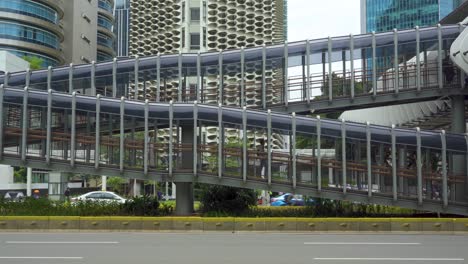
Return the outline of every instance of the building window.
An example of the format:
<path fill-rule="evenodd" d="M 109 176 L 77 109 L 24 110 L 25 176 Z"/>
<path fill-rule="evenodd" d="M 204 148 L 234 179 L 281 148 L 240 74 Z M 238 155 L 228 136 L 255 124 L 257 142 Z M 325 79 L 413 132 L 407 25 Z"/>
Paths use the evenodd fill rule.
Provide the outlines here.
<path fill-rule="evenodd" d="M 183 49 L 185 46 L 185 28 L 182 28 L 181 33 L 181 43 L 182 41 L 181 45 Z"/>
<path fill-rule="evenodd" d="M 185 20 L 185 2 L 182 2 L 181 9 L 182 18 L 182 22 L 186 21 Z"/>
<path fill-rule="evenodd" d="M 203 47 L 207 47 L 207 36 L 206 27 L 203 27 Z"/>
<path fill-rule="evenodd" d="M 200 8 L 196 7 L 198 8 L 191 8 L 190 11 L 190 15 L 191 21 L 200 21 Z"/>
<path fill-rule="evenodd" d="M 207 15 L 207 6 L 206 2 L 203 2 L 203 19 L 206 23 Z"/>
<path fill-rule="evenodd" d="M 201 49 L 200 48 L 200 34 L 198 33 L 191 33 L 190 36 L 190 49 L 195 50 Z"/>

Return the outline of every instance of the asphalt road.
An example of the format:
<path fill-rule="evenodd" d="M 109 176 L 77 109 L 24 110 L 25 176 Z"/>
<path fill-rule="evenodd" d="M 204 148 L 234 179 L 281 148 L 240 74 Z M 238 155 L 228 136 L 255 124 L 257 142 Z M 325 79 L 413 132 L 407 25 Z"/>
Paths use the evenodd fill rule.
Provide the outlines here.
<path fill-rule="evenodd" d="M 0 263 L 11 264 L 117 264 L 143 264 L 147 263 L 178 264 L 247 264 L 254 263 L 277 264 L 344 263 L 348 264 L 359 263 L 393 264 L 408 263 L 414 264 L 421 263 L 446 263 L 451 264 L 468 263 L 468 236 L 430 235 L 394 235 L 309 234 L 222 233 L 0 233 Z"/>

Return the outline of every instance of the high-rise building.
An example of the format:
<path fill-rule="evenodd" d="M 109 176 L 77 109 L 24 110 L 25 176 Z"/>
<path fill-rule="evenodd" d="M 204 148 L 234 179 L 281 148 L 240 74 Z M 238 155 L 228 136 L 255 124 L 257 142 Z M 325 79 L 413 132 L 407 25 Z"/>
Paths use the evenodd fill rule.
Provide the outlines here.
<path fill-rule="evenodd" d="M 115 5 L 115 9 L 114 14 L 115 20 L 114 33 L 116 37 L 115 44 L 115 51 L 117 57 L 125 57 L 129 55 L 129 41 L 130 9 L 130 0 L 116 0 Z"/>
<path fill-rule="evenodd" d="M 285 17 L 283 13 L 286 7 L 284 0 L 225 0 L 221 1 L 209 0 L 131 0 L 130 45 L 131 55 L 150 55 L 160 53 L 168 53 L 222 50 L 233 48 L 250 47 L 281 42 L 285 40 L 284 31 Z"/>
<path fill-rule="evenodd" d="M 129 55 L 137 55 L 141 56 L 158 54 L 195 53 L 199 51 L 221 51 L 244 47 L 252 47 L 285 42 L 287 32 L 285 28 L 287 21 L 286 13 L 287 5 L 286 0 L 130 0 L 131 12 L 129 42 Z M 207 69 L 202 79 L 204 103 L 215 104 L 219 103 L 218 89 L 221 79 L 224 89 L 222 101 L 227 105 L 240 105 L 239 90 L 239 75 L 229 73 L 229 66 L 225 71 L 221 77 L 217 70 Z M 177 100 L 178 90 L 191 91 L 196 88 L 197 78 L 188 77 L 183 79 L 181 84 L 177 71 L 167 71 L 161 74 L 165 75 L 163 83 L 159 85 L 162 100 Z M 246 89 L 245 103 L 247 107 L 260 106 L 262 102 L 262 95 L 258 82 L 262 77 L 262 71 L 254 68 L 245 71 Z M 272 102 L 279 100 L 277 95 L 281 94 L 280 85 L 271 85 L 284 74 L 282 72 L 265 72 L 268 84 L 267 99 Z M 138 88 L 140 99 L 147 98 L 151 100 L 155 99 L 157 89 L 155 81 L 141 83 Z M 207 128 L 207 142 L 217 142 L 217 128 Z M 237 137 L 238 133 L 234 129 L 226 134 L 227 139 Z M 259 138 L 264 137 L 262 133 L 257 134 L 249 133 L 249 138 Z M 282 142 L 282 138 L 278 138 L 276 142 Z"/>
<path fill-rule="evenodd" d="M 64 15 L 64 10 L 62 2 L 51 0 L 38 0 L 34 1 L 28 0 L 0 0 L 0 50 L 5 50 L 21 58 L 28 57 L 39 57 L 42 61 L 43 66 L 54 65 L 59 65 L 65 62 L 65 58 L 61 48 L 65 33 L 60 23 Z"/>
<path fill-rule="evenodd" d="M 465 0 L 377 0 L 361 0 L 361 33 L 389 31 L 395 29 L 402 29 L 413 28 L 416 26 L 428 26 L 437 24 L 440 20 L 446 16 L 462 3 Z"/>
<path fill-rule="evenodd" d="M 285 24 L 286 18 L 284 14 L 287 6 L 283 0 L 130 0 L 131 11 L 130 28 L 129 55 L 137 55 L 141 56 L 159 54 L 166 54 L 184 52 L 215 51 L 226 50 L 236 48 L 260 46 L 264 44 L 282 43 L 285 39 Z M 154 96 L 156 90 L 155 83 L 145 86 L 146 91 L 142 94 L 149 96 Z M 162 89 L 170 90 L 177 88 L 178 82 L 174 79 L 167 83 Z M 210 91 L 210 86 L 216 87 L 218 81 L 204 78 L 206 90 Z M 227 98 L 227 104 L 238 104 L 238 98 Z M 234 77 L 225 81 L 225 86 L 230 87 L 229 82 L 237 82 Z M 258 104 L 260 100 L 251 100 L 251 104 Z M 206 94 L 206 98 L 215 98 L 215 95 Z M 256 76 L 250 76 L 253 81 Z"/>
<path fill-rule="evenodd" d="M 98 0 L 97 17 L 97 49 L 96 60 L 99 61 L 109 60 L 115 57 L 114 44 L 115 36 L 113 32 L 114 22 L 114 0 Z"/>
<path fill-rule="evenodd" d="M 113 42 L 115 37 L 112 31 L 114 22 L 113 13 L 114 4 L 113 0 L 90 0 L 86 1 L 56 0 L 0 0 L 0 50 L 4 50 L 21 58 L 36 57 L 42 61 L 42 67 L 55 66 L 70 63 L 78 64 L 107 59 L 114 57 Z"/>

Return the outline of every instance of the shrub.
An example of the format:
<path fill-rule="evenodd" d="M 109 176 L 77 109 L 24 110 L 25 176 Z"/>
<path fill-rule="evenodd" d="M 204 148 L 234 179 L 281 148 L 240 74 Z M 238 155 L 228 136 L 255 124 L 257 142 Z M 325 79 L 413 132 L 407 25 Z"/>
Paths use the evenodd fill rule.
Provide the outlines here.
<path fill-rule="evenodd" d="M 98 201 L 80 201 L 72 204 L 68 202 L 52 201 L 44 198 L 38 199 L 28 197 L 22 202 L 16 202 L 0 200 L 0 215 L 38 216 L 162 216 L 171 214 L 174 208 L 170 205 L 163 205 L 160 209 L 158 199 L 151 197 L 139 197 L 132 200 L 128 200 L 125 204 L 100 202 Z"/>
<path fill-rule="evenodd" d="M 206 213 L 209 212 L 217 212 L 221 214 L 238 215 L 245 211 L 249 209 L 249 207 L 256 204 L 256 196 L 253 190 L 237 188 L 215 185 L 203 185 L 201 189 L 200 198 L 201 207 L 201 211 Z"/>
<path fill-rule="evenodd" d="M 156 216 L 160 214 L 159 205 L 157 198 L 148 196 L 143 196 L 141 197 L 137 197 L 131 200 L 127 200 L 127 202 L 126 203 L 121 205 L 121 212 L 124 214 L 139 216 Z"/>

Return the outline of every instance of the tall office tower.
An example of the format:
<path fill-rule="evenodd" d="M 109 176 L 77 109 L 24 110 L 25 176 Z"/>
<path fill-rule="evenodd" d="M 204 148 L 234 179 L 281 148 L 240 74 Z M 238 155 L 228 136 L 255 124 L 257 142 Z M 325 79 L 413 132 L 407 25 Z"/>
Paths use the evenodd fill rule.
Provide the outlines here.
<path fill-rule="evenodd" d="M 443 18 L 464 2 L 465 0 L 372 0 L 361 0 L 361 33 L 389 31 L 395 29 L 399 30 L 413 28 L 416 26 L 422 27 L 435 25 Z M 385 71 L 392 66 L 393 62 L 388 50 L 379 48 L 376 52 L 377 57 L 376 64 L 377 71 Z M 371 82 L 371 71 L 373 67 L 373 61 L 370 59 L 372 55 L 370 49 L 367 52 L 367 60 L 363 60 L 363 68 L 366 69 L 367 80 Z"/>
<path fill-rule="evenodd" d="M 280 43 L 285 39 L 284 24 L 285 18 L 283 14 L 285 9 L 284 0 L 131 0 L 130 39 L 130 55 L 153 55 L 158 53 L 167 54 L 182 52 L 214 51 L 245 47 L 251 47 L 265 44 Z M 155 83 L 144 87 L 148 90 L 144 94 L 148 97 L 154 96 L 156 90 Z M 177 87 L 178 83 L 175 79 L 160 88 L 170 90 Z M 216 85 L 212 81 L 205 79 L 206 85 Z M 167 92 L 170 96 L 176 93 Z"/>
<path fill-rule="evenodd" d="M 285 13 L 287 6 L 284 0 L 131 0 L 130 39 L 130 55 L 137 55 L 172 54 L 181 52 L 195 53 L 199 51 L 220 51 L 237 48 L 258 46 L 285 42 Z M 204 103 L 216 104 L 219 102 L 218 93 L 219 81 L 223 81 L 224 90 L 223 103 L 227 105 L 240 105 L 239 90 L 239 74 L 230 75 L 227 67 L 221 79 L 218 74 L 208 73 L 202 79 Z M 178 70 L 164 72 L 165 78 L 160 87 L 162 100 L 177 100 L 179 85 L 184 85 L 180 90 L 191 91 L 196 88 L 197 78 L 183 78 L 183 83 L 179 83 Z M 245 75 L 246 83 L 246 107 L 260 106 L 262 97 L 259 83 L 261 79 L 261 68 L 246 69 Z M 282 76 L 281 72 L 267 72 L 268 92 L 267 99 L 274 102 L 278 100 L 281 93 L 279 85 L 272 85 L 275 81 L 275 76 Z M 156 94 L 156 81 L 140 84 L 138 88 L 139 99 L 148 98 L 154 101 Z M 215 142 L 216 128 L 207 130 L 207 142 Z M 233 129 L 226 135 L 228 138 L 237 136 Z"/>
<path fill-rule="evenodd" d="M 361 0 L 361 33 L 389 31 L 395 29 L 402 29 L 434 25 L 460 5 L 464 0 L 384 0 Z"/>
<path fill-rule="evenodd" d="M 113 32 L 114 22 L 114 0 L 98 0 L 97 17 L 97 52 L 96 57 L 97 61 L 109 60 L 115 57 L 114 44 L 115 36 Z M 93 2 L 92 0 L 89 2 Z"/>
<path fill-rule="evenodd" d="M 114 58 L 113 43 L 114 36 L 112 30 L 114 21 L 113 14 L 113 0 L 73 0 L 0 0 L 0 50 L 4 50 L 21 58 L 30 57 L 36 57 L 42 60 L 42 67 L 55 66 L 69 63 L 80 64 L 98 60 Z"/>
<path fill-rule="evenodd" d="M 42 61 L 42 66 L 45 67 L 50 65 L 54 66 L 59 65 L 65 62 L 64 54 L 61 50 L 61 44 L 64 38 L 65 33 L 60 24 L 61 20 L 64 15 L 63 5 L 59 1 L 53 0 L 38 0 L 34 1 L 28 0 L 0 0 L 0 50 L 5 50 L 21 58 L 28 57 L 39 57 Z"/>
<path fill-rule="evenodd" d="M 130 12 L 130 0 L 116 0 L 115 5 L 114 15 L 115 19 L 114 33 L 116 37 L 115 43 L 114 44 L 115 48 L 114 48 L 117 57 L 127 57 L 129 54 L 129 34 Z"/>

